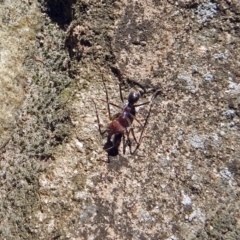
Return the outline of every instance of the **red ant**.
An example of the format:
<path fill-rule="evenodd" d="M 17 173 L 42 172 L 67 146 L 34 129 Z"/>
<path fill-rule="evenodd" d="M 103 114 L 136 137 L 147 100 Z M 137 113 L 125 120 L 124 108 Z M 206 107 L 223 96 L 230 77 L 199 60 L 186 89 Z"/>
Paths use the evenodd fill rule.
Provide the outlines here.
<path fill-rule="evenodd" d="M 99 131 L 102 137 L 107 132 L 107 141 L 104 145 L 103 149 L 108 153 L 108 163 L 110 156 L 117 156 L 119 153 L 119 146 L 123 137 L 123 153 L 125 153 L 126 146 L 129 146 L 130 152 L 132 155 L 137 151 L 140 146 L 147 123 L 151 111 L 152 105 L 154 99 L 160 92 L 159 90 L 155 91 L 150 101 L 135 105 L 143 94 L 143 92 L 130 92 L 128 96 L 128 101 L 121 107 L 109 102 L 108 92 L 103 78 L 103 73 L 102 75 L 102 80 L 104 88 L 106 95 L 106 101 L 102 100 L 107 103 L 109 118 L 111 121 L 108 125 L 106 129 L 102 131 L 100 126 L 100 122 L 96 105 L 96 103 L 92 100 L 94 104 L 97 118 L 98 126 Z M 150 104 L 150 109 L 149 107 L 148 113 L 143 124 L 135 118 L 136 112 L 135 108 L 146 104 Z M 132 124 L 134 119 L 139 123 L 142 129 L 140 135 L 139 140 L 137 140 L 134 133 L 133 128 L 129 128 Z M 121 109 L 121 112 L 118 113 L 111 117 L 110 109 L 109 105 L 111 105 Z M 130 133 L 131 133 L 136 143 L 136 148 L 132 151 L 130 139 Z M 121 83 L 119 83 L 120 97 L 123 103 L 122 90 Z M 125 143 L 125 132 L 127 137 L 127 143 Z"/>

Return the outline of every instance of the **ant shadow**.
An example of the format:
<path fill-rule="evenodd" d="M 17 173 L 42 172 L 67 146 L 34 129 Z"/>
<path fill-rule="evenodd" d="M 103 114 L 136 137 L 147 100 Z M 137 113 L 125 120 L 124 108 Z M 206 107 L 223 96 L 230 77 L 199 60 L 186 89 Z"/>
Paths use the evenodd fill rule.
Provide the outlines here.
<path fill-rule="evenodd" d="M 128 159 L 120 154 L 118 156 L 114 157 L 110 157 L 108 156 L 109 160 L 108 158 L 108 163 L 107 165 L 108 171 L 114 171 L 119 172 L 123 167 L 128 168 L 130 167 Z"/>

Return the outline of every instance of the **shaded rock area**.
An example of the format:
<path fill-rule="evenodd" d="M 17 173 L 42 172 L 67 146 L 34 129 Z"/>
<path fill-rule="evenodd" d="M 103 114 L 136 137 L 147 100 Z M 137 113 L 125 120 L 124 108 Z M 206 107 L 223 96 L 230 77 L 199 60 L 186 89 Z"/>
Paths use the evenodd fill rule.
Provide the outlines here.
<path fill-rule="evenodd" d="M 170 240 L 191 239 L 240 239 L 240 234 L 240 187 L 240 149 L 239 145 L 240 113 L 240 61 L 239 57 L 240 39 L 240 4 L 238 0 L 226 1 L 193 0 L 181 1 L 136 1 L 58 0 L 21 1 L 16 9 L 9 0 L 0 2 L 1 26 L 0 33 L 7 44 L 0 43 L 1 78 L 0 157 L 1 163 L 0 210 L 1 218 L 0 239 L 158 239 Z M 139 103 L 148 102 L 156 89 L 161 91 L 153 103 L 151 112 L 141 145 L 135 154 L 131 155 L 128 146 L 124 155 L 120 145 L 119 155 L 108 160 L 106 152 L 102 149 L 107 140 L 99 135 L 94 101 L 97 107 L 102 130 L 109 121 L 106 97 L 103 81 L 105 82 L 110 102 L 122 107 L 119 89 L 121 83 L 124 100 L 131 89 L 146 91 Z M 146 104 L 137 108 L 137 120 L 133 124 L 135 135 L 138 140 L 150 105 Z M 118 113 L 118 107 L 110 105 L 111 113 Z M 136 147 L 135 140 L 131 137 L 132 149 Z"/>

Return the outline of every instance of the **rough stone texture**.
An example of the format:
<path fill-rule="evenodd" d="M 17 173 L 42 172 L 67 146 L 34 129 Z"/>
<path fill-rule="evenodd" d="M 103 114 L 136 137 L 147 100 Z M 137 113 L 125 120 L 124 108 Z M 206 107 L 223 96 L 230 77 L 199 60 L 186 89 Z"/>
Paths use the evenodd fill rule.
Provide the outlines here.
<path fill-rule="evenodd" d="M 29 5 L 18 3 L 14 4 L 10 1 L 1 1 L 0 14 L 1 18 L 0 19 L 1 23 L 0 32 L 1 43 L 0 48 L 0 73 L 1 77 L 0 86 L 1 91 L 0 100 L 1 105 L 0 114 L 0 148 L 7 144 L 16 120 L 18 107 L 22 104 L 24 97 L 25 84 L 23 83 L 27 80 L 24 79 L 26 69 L 23 68 L 23 63 L 29 49 L 33 43 L 35 35 L 35 29 L 39 27 L 39 19 L 40 15 L 37 11 L 36 4 Z M 36 18 L 32 18 L 35 13 Z"/>
<path fill-rule="evenodd" d="M 200 239 L 240 239 L 240 209 L 239 198 L 240 170 L 239 123 L 240 111 L 240 63 L 239 59 L 240 29 L 239 19 L 240 1 L 190 1 L 114 1 L 108 0 L 60 1 L 39 1 L 35 16 L 29 15 L 29 28 L 36 33 L 35 43 L 27 37 L 25 41 L 29 48 L 24 52 L 25 62 L 20 58 L 10 67 L 1 66 L 3 72 L 16 67 L 15 75 L 6 80 L 13 88 L 1 87 L 3 105 L 10 102 L 12 107 L 1 111 L 1 160 L 0 211 L 2 220 L 0 230 L 1 239 Z M 102 78 L 106 83 L 111 103 L 121 106 L 118 83 L 122 84 L 125 100 L 131 87 L 139 90 L 139 84 L 147 89 L 147 93 L 139 102 L 150 100 L 153 89 L 161 89 L 161 94 L 155 99 L 142 143 L 135 155 L 131 155 L 127 147 L 125 156 L 120 147 L 120 154 L 108 163 L 106 153 L 102 150 L 105 140 L 99 134 L 92 98 L 96 103 L 100 120 L 103 127 L 109 121 Z M 36 1 L 22 1 L 16 22 L 20 22 L 22 11 L 36 5 Z M 138 107 L 137 118 L 143 123 L 150 105 Z M 12 35 L 11 22 L 2 22 L 5 34 Z M 140 134 L 141 126 L 136 120 L 134 124 L 137 138 Z M 3 8 L 8 6 L 9 1 L 2 1 L 0 13 L 4 14 Z M 41 22 L 41 29 L 32 23 L 34 16 L 37 22 Z M 111 106 L 111 112 L 115 113 L 120 110 Z M 16 78 L 24 83 L 16 86 Z M 2 126 L 9 123 L 7 132 Z M 14 116 L 7 121 L 7 114 Z M 41 7 L 43 14 L 38 15 Z"/>

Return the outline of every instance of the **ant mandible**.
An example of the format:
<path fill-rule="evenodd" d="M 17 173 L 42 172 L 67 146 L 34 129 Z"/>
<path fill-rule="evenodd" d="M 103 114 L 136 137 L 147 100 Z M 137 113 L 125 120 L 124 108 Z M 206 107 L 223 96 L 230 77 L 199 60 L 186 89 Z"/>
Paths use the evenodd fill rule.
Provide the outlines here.
<path fill-rule="evenodd" d="M 155 98 L 160 92 L 159 90 L 155 91 L 150 101 L 135 105 L 143 94 L 144 93 L 138 92 L 130 92 L 128 96 L 128 101 L 121 107 L 115 104 L 109 102 L 108 92 L 106 86 L 102 73 L 102 80 L 104 88 L 106 95 L 106 100 L 100 100 L 107 103 L 107 105 L 110 122 L 107 127 L 104 131 L 101 130 L 99 117 L 98 112 L 95 101 L 92 99 L 94 105 L 97 118 L 98 125 L 98 129 L 101 136 L 107 133 L 107 141 L 104 145 L 103 149 L 108 153 L 108 162 L 110 161 L 110 157 L 119 155 L 119 148 L 122 138 L 123 140 L 123 153 L 125 153 L 126 146 L 129 146 L 130 154 L 134 154 L 138 149 L 142 141 L 144 131 L 146 127 L 150 114 L 152 107 L 152 103 Z M 143 125 L 136 117 L 136 107 L 138 107 L 146 104 L 150 104 L 150 106 Z M 136 120 L 140 125 L 142 129 L 138 140 L 136 139 L 132 126 L 133 120 Z M 110 105 L 121 109 L 121 112 L 119 112 L 112 117 L 111 118 Z M 130 133 L 131 133 L 136 143 L 136 148 L 132 151 L 131 143 L 130 138 Z M 121 83 L 119 83 L 120 99 L 124 102 L 123 100 Z M 127 137 L 127 142 L 125 141 L 125 137 L 125 133 Z"/>

